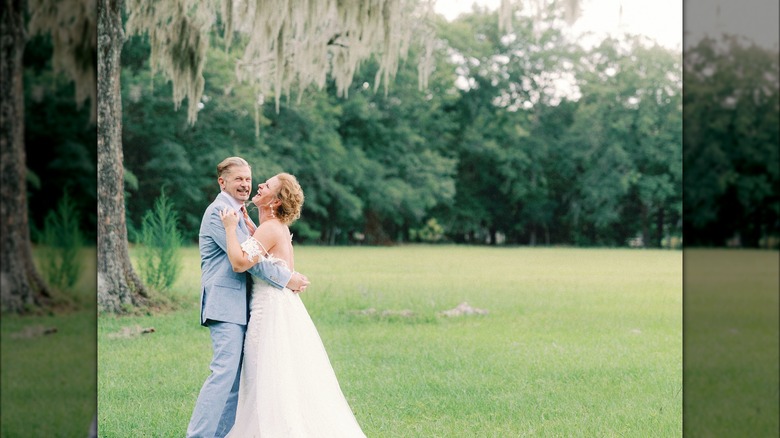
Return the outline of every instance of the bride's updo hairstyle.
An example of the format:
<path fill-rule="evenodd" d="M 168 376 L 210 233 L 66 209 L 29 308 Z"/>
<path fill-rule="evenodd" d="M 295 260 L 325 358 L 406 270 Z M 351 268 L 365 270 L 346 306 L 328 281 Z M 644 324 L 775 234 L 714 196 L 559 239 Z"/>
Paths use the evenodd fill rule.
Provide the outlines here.
<path fill-rule="evenodd" d="M 301 212 L 304 201 L 304 195 L 302 189 L 295 176 L 288 173 L 280 173 L 277 176 L 281 184 L 277 197 L 281 200 L 281 204 L 276 210 L 275 215 L 280 221 L 286 225 L 290 225 L 300 217 Z"/>

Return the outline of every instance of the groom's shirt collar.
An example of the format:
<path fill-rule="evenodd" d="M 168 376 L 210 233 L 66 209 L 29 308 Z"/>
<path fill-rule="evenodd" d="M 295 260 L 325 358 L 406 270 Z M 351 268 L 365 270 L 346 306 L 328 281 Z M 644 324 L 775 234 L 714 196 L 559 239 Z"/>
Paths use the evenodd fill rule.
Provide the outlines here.
<path fill-rule="evenodd" d="M 237 211 L 241 210 L 240 209 L 244 204 L 231 196 L 227 193 L 221 190 L 220 195 Z"/>

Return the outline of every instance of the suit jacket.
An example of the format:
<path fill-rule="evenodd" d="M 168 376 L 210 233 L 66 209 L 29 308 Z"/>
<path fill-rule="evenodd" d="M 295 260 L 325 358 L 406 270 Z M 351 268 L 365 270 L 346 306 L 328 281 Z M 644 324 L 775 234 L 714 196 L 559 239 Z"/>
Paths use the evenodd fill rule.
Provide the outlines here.
<path fill-rule="evenodd" d="M 251 289 L 252 282 L 250 274 L 263 279 L 272 285 L 280 289 L 286 286 L 293 274 L 290 270 L 264 259 L 245 272 L 234 272 L 226 252 L 226 233 L 219 212 L 227 207 L 233 209 L 227 194 L 222 191 L 207 208 L 203 216 L 199 233 L 199 247 L 201 259 L 201 324 L 206 325 L 206 320 L 212 320 L 246 325 L 248 318 L 248 295 Z M 241 243 L 251 236 L 239 212 L 239 224 L 237 228 L 238 239 Z"/>

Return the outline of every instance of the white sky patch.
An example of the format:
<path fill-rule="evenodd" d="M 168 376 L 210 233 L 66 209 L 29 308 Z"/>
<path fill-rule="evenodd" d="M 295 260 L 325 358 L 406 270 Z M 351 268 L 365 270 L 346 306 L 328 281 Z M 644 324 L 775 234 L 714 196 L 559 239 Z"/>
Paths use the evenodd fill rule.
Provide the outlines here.
<path fill-rule="evenodd" d="M 565 35 L 587 48 L 591 47 L 608 36 L 619 36 L 623 34 L 643 35 L 665 47 L 674 50 L 682 50 L 683 38 L 683 2 L 692 0 L 657 0 L 650 2 L 631 0 L 581 0 L 581 15 L 573 25 L 563 27 Z M 548 76 L 543 78 L 543 87 L 549 103 L 556 104 L 564 97 L 575 100 L 581 97 L 572 74 L 562 72 L 552 77 Z M 490 10 L 498 10 L 501 0 L 435 0 L 434 10 L 450 21 L 462 14 L 471 12 L 474 4 Z M 454 86 L 462 90 L 467 90 L 475 85 L 474 80 L 463 77 L 464 72 L 460 72 Z M 522 107 L 528 108 L 537 103 L 540 97 L 531 92 L 530 99 L 522 102 Z M 768 1 L 766 0 L 749 0 L 753 1 Z"/>
<path fill-rule="evenodd" d="M 650 1 L 628 0 L 581 0 L 582 14 L 569 31 L 576 35 L 590 32 L 601 38 L 608 34 L 616 36 L 622 33 L 645 35 L 667 48 L 682 49 L 683 21 L 683 0 L 660 0 Z M 459 14 L 471 12 L 473 3 L 491 10 L 497 10 L 501 0 L 436 0 L 434 10 L 449 20 L 455 19 Z M 755 1 L 768 1 L 766 0 L 751 0 Z"/>
<path fill-rule="evenodd" d="M 725 34 L 741 35 L 766 48 L 778 50 L 780 38 L 780 23 L 777 19 L 780 15 L 780 3 L 776 0 L 742 0 L 738 1 L 722 0 L 684 0 L 685 18 L 684 27 L 685 37 L 684 41 L 686 46 L 695 44 L 704 36 L 716 37 Z"/>

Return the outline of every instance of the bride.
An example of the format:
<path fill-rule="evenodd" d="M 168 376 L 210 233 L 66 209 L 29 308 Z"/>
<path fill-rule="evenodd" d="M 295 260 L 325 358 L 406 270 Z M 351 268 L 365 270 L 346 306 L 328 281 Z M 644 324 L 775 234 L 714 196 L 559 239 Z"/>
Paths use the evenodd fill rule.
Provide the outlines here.
<path fill-rule="evenodd" d="M 341 390 L 319 335 L 300 297 L 287 288 L 278 290 L 258 278 L 253 278 L 254 282 L 250 303 L 250 316 L 246 334 L 235 423 L 228 437 L 365 437 Z M 299 218 L 304 199 L 302 190 L 293 174 L 279 173 L 258 186 L 258 192 L 251 200 L 259 209 L 259 225 L 253 235 L 244 242 L 239 242 L 235 229 L 241 219 L 233 209 L 220 212 L 227 236 L 227 252 L 234 271 L 243 272 L 264 257 L 294 270 L 294 258 L 289 225 Z"/>

